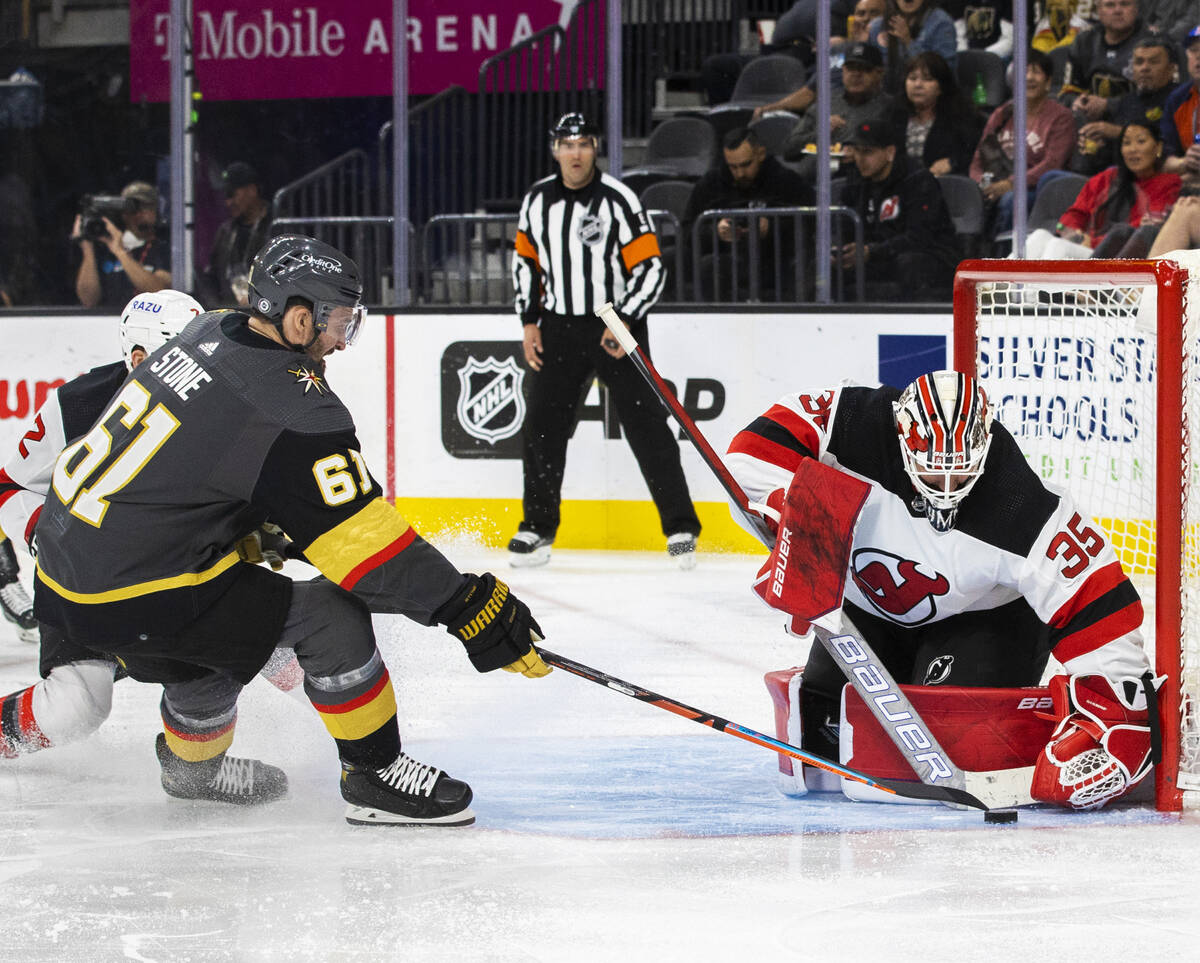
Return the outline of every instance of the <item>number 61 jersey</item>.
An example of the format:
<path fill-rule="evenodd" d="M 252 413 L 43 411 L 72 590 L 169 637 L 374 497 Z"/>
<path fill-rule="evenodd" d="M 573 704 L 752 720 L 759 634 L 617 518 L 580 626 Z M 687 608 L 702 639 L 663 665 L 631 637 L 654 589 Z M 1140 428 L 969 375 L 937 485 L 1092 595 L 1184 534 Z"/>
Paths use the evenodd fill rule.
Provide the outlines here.
<path fill-rule="evenodd" d="M 183 332 L 136 367 L 91 431 L 61 452 L 37 528 L 38 560 L 35 613 L 83 642 L 118 642 L 136 635 L 168 635 L 193 621 L 237 582 L 260 572 L 253 594 L 263 590 L 262 606 L 249 606 L 243 617 L 266 633 L 278 630 L 278 610 L 286 608 L 291 582 L 277 576 L 267 585 L 265 570 L 239 563 L 235 543 L 267 520 L 279 525 L 324 575 L 363 598 L 373 611 L 404 613 L 425 625 L 462 581 L 462 574 L 422 539 L 384 498 L 361 456 L 350 413 L 327 385 L 322 366 L 251 331 L 246 315 L 227 311 L 199 315 Z"/>
<path fill-rule="evenodd" d="M 764 502 L 775 489 L 786 490 L 801 459 L 811 456 L 872 485 L 854 532 L 844 599 L 899 626 L 915 627 L 966 611 L 985 612 L 1023 597 L 1047 628 L 1054 655 L 1071 672 L 1099 672 L 1111 678 L 1139 676 L 1149 668 L 1141 643 L 1142 604 L 1103 532 L 1065 494 L 1048 489 L 1031 469 L 1010 433 L 998 422 L 992 422 L 993 439 L 981 478 L 960 504 L 955 527 L 942 535 L 931 527 L 903 465 L 892 406 L 900 391 L 845 384 L 825 391 L 787 395 L 732 439 L 727 464 L 751 501 Z"/>

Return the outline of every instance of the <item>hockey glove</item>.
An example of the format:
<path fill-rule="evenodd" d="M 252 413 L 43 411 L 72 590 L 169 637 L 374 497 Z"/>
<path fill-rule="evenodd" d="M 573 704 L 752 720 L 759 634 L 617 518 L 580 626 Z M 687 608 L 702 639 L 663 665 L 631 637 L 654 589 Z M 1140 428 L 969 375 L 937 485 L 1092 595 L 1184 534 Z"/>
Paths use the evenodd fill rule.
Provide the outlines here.
<path fill-rule="evenodd" d="M 457 593 L 434 614 L 434 621 L 446 625 L 448 632 L 462 640 L 472 663 L 480 673 L 502 668 L 534 678 L 546 675 L 551 670 L 541 659 L 532 643 L 542 638 L 541 630 L 527 606 L 513 595 L 506 584 L 490 573 L 480 575 L 466 574 L 466 580 Z"/>
<path fill-rule="evenodd" d="M 243 538 L 235 545 L 240 560 L 253 564 L 268 563 L 273 571 L 280 571 L 287 559 L 291 557 L 292 543 L 279 527 L 265 521 L 261 527 Z"/>
<path fill-rule="evenodd" d="M 1152 749 L 1150 712 L 1157 712 L 1155 705 L 1148 706 L 1141 679 L 1110 680 L 1099 674 L 1088 675 L 1056 676 L 1048 683 L 1058 725 L 1035 765 L 1031 789 L 1032 798 L 1080 810 L 1099 808 L 1127 793 L 1150 772 Z"/>

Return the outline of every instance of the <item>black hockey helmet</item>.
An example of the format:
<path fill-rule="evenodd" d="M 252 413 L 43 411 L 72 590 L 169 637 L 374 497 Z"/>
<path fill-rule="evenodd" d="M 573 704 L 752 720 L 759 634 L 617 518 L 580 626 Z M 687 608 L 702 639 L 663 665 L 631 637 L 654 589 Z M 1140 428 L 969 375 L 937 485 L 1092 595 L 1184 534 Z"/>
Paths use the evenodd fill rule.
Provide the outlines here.
<path fill-rule="evenodd" d="M 360 303 L 364 289 L 358 267 L 352 259 L 329 244 L 301 235 L 283 235 L 270 240 L 252 259 L 249 276 L 250 306 L 257 315 L 278 326 L 282 321 L 289 297 L 302 297 L 313 304 L 314 338 L 328 328 L 331 313 L 338 307 L 349 307 L 353 311 L 345 327 L 345 343 L 352 343 L 365 313 Z"/>
<path fill-rule="evenodd" d="M 598 127 L 587 120 L 583 114 L 575 110 L 562 115 L 549 132 L 551 147 L 559 138 L 589 136 L 594 138 L 598 141 L 601 132 Z"/>

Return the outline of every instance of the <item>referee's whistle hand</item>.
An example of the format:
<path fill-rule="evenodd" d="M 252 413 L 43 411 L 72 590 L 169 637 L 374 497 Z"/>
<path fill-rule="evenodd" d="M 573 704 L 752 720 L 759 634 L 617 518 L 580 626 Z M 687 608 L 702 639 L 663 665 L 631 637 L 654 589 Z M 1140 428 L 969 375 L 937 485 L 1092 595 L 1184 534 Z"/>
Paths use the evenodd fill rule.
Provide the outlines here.
<path fill-rule="evenodd" d="M 526 363 L 532 371 L 540 371 L 543 364 L 542 360 L 543 348 L 540 328 L 535 324 L 526 324 L 523 330 L 523 352 Z"/>

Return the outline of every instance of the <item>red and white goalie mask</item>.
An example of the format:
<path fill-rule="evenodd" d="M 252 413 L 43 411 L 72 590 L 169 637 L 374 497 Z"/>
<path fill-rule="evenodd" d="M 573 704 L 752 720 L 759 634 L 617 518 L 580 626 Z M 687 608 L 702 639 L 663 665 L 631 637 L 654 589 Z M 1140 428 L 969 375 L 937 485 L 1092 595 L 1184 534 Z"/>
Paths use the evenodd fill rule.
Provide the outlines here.
<path fill-rule="evenodd" d="M 908 386 L 893 405 L 904 466 L 923 505 L 926 517 L 936 532 L 945 533 L 953 529 L 959 505 L 982 475 L 991 440 L 992 413 L 985 393 L 973 377 L 955 371 L 941 370 L 924 375 Z"/>

